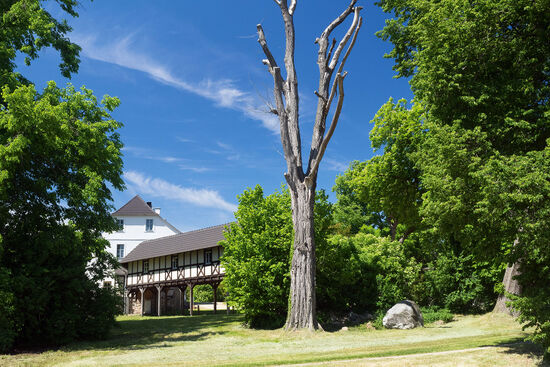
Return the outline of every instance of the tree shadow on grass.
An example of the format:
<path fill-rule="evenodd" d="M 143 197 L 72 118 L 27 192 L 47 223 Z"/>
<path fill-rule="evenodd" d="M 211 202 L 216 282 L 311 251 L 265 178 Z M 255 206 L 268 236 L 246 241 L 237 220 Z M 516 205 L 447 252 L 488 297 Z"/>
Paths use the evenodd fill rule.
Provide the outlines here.
<path fill-rule="evenodd" d="M 226 334 L 229 330 L 231 324 L 241 322 L 243 318 L 239 315 L 207 314 L 205 315 L 189 316 L 138 317 L 119 320 L 108 338 L 102 341 L 73 343 L 62 349 L 66 351 L 99 350 L 133 350 L 170 347 L 172 343 L 204 340 L 213 336 Z"/>
<path fill-rule="evenodd" d="M 504 353 L 509 354 L 513 354 L 522 355 L 527 357 L 533 361 L 535 366 L 542 367 L 550 367 L 550 361 L 542 359 L 544 353 L 541 346 L 525 340 L 519 337 L 516 342 L 499 344 L 497 346 L 505 348 Z"/>

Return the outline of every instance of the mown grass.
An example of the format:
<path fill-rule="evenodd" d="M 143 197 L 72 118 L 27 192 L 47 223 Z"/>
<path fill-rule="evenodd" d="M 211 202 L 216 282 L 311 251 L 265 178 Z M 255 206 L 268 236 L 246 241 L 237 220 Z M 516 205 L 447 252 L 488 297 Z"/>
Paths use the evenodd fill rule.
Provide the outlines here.
<path fill-rule="evenodd" d="M 502 349 L 510 349 L 506 345 L 521 345 L 525 334 L 512 318 L 499 314 L 489 314 L 481 316 L 458 316 L 455 321 L 442 325 L 429 324 L 424 328 L 409 330 L 373 330 L 360 326 L 337 332 L 286 332 L 282 330 L 253 330 L 243 327 L 241 315 L 203 314 L 198 316 L 148 317 L 119 316 L 117 327 L 108 340 L 98 342 L 76 343 L 58 350 L 39 353 L 25 353 L 16 355 L 0 356 L 0 365 L 65 366 L 116 365 L 194 365 L 201 366 L 220 365 L 229 366 L 309 363 L 347 361 L 341 363 L 361 364 L 360 359 L 371 357 L 396 356 L 423 353 L 448 351 L 485 346 L 498 346 Z M 531 352 L 517 354 L 525 360 L 536 361 L 538 357 Z M 384 360 L 375 363 L 389 362 Z"/>

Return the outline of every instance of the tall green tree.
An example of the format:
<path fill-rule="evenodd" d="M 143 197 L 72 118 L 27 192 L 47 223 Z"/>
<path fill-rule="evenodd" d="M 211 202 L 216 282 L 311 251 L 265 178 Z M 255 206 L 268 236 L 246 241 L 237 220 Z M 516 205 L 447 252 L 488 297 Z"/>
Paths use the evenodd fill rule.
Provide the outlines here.
<path fill-rule="evenodd" d="M 395 18 L 388 21 L 379 36 L 393 43 L 394 48 L 388 56 L 395 59 L 395 69 L 400 77 L 408 77 L 416 99 L 421 102 L 429 113 L 428 136 L 419 160 L 425 194 L 421 214 L 441 235 L 470 247 L 476 254 L 499 256 L 508 264 L 519 264 L 522 275 L 518 279 L 525 290 L 550 281 L 546 270 L 547 258 L 538 254 L 546 253 L 549 240 L 547 230 L 549 218 L 537 214 L 546 212 L 550 196 L 545 171 L 550 132 L 550 5 L 548 1 L 485 0 L 473 2 L 465 0 L 381 0 L 379 4 L 386 12 L 393 12 Z M 548 334 L 550 292 L 546 286 L 536 290 L 545 297 L 539 298 L 526 292 L 513 303 L 524 319 L 535 325 L 546 350 L 550 345 Z M 536 307 L 529 307 L 535 299 L 543 302 Z"/>
<path fill-rule="evenodd" d="M 16 57 L 23 53 L 27 65 L 45 47 L 55 48 L 61 55 L 60 71 L 66 78 L 78 70 L 78 54 L 81 49 L 65 36 L 71 30 L 65 20 L 57 20 L 43 8 L 43 1 L 35 0 L 1 1 L 0 36 L 0 286 L 0 327 L 2 331 L 0 350 L 5 351 L 15 345 L 62 344 L 77 338 L 104 337 L 113 325 L 118 301 L 111 290 L 99 288 L 98 281 L 116 261 L 105 250 L 107 243 L 101 236 L 101 232 L 115 230 L 116 226 L 110 215 L 112 198 L 109 185 L 116 189 L 123 189 L 122 173 L 121 144 L 117 129 L 122 125 L 109 115 L 119 104 L 118 99 L 106 96 L 99 102 L 89 89 L 78 90 L 71 86 L 60 90 L 52 81 L 41 93 L 37 91 L 30 81 L 16 71 Z M 76 16 L 77 1 L 57 0 L 59 7 L 70 16 Z"/>
<path fill-rule="evenodd" d="M 28 66 L 33 59 L 37 58 L 40 51 L 45 48 L 52 47 L 60 53 L 61 61 L 59 65 L 61 74 L 65 77 L 69 77 L 78 71 L 80 47 L 69 40 L 67 36 L 71 29 L 66 20 L 59 20 L 53 17 L 43 6 L 44 0 L 5 0 L 0 3 L 0 52 L 0 85 L 13 87 L 17 85 L 31 83 L 24 76 L 15 71 L 17 66 L 14 60 L 19 53 L 25 56 L 24 61 Z M 70 16 L 77 16 L 76 8 L 79 2 L 75 0 L 57 0 L 59 7 Z"/>
<path fill-rule="evenodd" d="M 291 203 L 291 197 L 287 188 L 266 196 L 259 185 L 252 189 L 245 190 L 239 197 L 239 206 L 235 214 L 236 222 L 230 225 L 225 233 L 224 252 L 222 263 L 226 271 L 226 276 L 223 284 L 228 293 L 228 301 L 239 308 L 244 312 L 246 322 L 253 327 L 282 327 L 287 315 L 289 302 L 291 254 L 293 235 Z M 315 209 L 315 239 L 322 254 L 327 254 L 327 258 L 318 258 L 319 263 L 330 263 L 329 255 L 331 251 L 323 251 L 327 245 L 326 239 L 332 222 L 331 205 L 323 192 L 318 192 Z M 324 280 L 330 278 L 328 274 L 323 277 L 318 274 L 326 268 L 319 266 L 317 276 L 320 283 L 317 289 L 320 304 L 325 304 L 331 289 L 326 289 Z"/>
<path fill-rule="evenodd" d="M 420 172 L 416 167 L 413 155 L 417 152 L 423 141 L 424 135 L 422 124 L 424 117 L 424 112 L 420 104 L 414 104 L 408 110 L 406 100 L 401 100 L 396 103 L 391 99 L 383 105 L 373 119 L 374 127 L 369 135 L 374 151 L 383 150 L 383 154 L 375 157 L 366 162 L 362 170 L 354 174 L 352 182 L 354 190 L 373 216 L 377 213 L 383 214 L 385 227 L 389 230 L 392 241 L 398 239 L 401 243 L 412 233 L 421 228 L 421 220 L 419 212 L 423 190 L 420 183 Z"/>

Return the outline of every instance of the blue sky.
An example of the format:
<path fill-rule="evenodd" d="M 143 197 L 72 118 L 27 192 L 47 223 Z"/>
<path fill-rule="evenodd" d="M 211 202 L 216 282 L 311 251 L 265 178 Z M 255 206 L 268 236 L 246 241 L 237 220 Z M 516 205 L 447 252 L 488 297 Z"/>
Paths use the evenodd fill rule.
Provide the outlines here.
<path fill-rule="evenodd" d="M 183 232 L 231 221 L 237 204 L 237 196 L 247 188 L 260 184 L 267 195 L 281 187 L 285 166 L 276 119 L 267 112 L 267 102 L 272 101 L 272 79 L 261 61 L 264 57 L 257 41 L 256 24 L 263 25 L 269 45 L 277 60 L 282 64 L 284 45 L 282 22 L 279 10 L 273 0 L 223 1 L 135 1 L 129 2 L 97 0 L 79 6 L 79 17 L 68 19 L 73 28 L 70 38 L 82 47 L 80 70 L 70 81 L 77 87 L 84 85 L 100 97 L 106 94 L 120 98 L 121 104 L 112 116 L 125 125 L 120 131 L 123 144 L 126 192 L 114 192 L 114 205 L 117 209 L 137 193 L 163 210 L 160 214 Z M 344 171 L 352 160 L 366 160 L 374 155 L 369 142 L 370 121 L 378 109 L 389 97 L 410 99 L 412 95 L 406 80 L 393 78 L 392 61 L 382 57 L 391 47 L 375 37 L 374 33 L 383 27 L 386 16 L 378 7 L 360 0 L 364 22 L 355 47 L 346 64 L 345 101 L 340 121 L 320 167 L 318 188 L 331 192 L 336 176 Z M 348 5 L 347 1 L 299 1 L 295 14 L 296 40 L 296 61 L 301 102 L 300 113 L 304 156 L 307 161 L 316 102 L 315 91 L 318 82 L 317 47 L 313 42 L 328 24 Z M 52 79 L 62 86 L 70 82 L 59 75 L 59 55 L 48 49 L 30 67 L 20 66 L 20 72 L 42 88 Z M 65 15 L 50 3 L 50 9 L 57 18 Z"/>

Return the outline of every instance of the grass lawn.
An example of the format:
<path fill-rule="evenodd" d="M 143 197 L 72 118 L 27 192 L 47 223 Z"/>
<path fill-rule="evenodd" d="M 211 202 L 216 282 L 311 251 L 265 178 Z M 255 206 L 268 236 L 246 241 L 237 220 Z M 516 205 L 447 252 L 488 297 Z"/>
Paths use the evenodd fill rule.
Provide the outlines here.
<path fill-rule="evenodd" d="M 451 366 L 463 365 L 486 366 L 495 365 L 532 366 L 540 364 L 540 356 L 536 354 L 536 348 L 521 342 L 525 334 L 512 318 L 501 314 L 488 314 L 480 316 L 459 316 L 456 321 L 442 325 L 431 324 L 424 328 L 409 330 L 370 330 L 363 326 L 353 327 L 347 331 L 329 332 L 298 332 L 288 333 L 281 330 L 251 330 L 241 326 L 242 319 L 240 315 L 202 314 L 198 316 L 154 317 L 121 316 L 109 340 L 98 342 L 75 343 L 56 351 L 0 356 L 0 365 L 59 366 L 158 365 L 238 365 L 301 364 L 320 365 L 327 363 L 341 365 L 407 366 L 424 365 Z M 418 353 L 433 353 L 428 355 L 398 357 Z"/>

